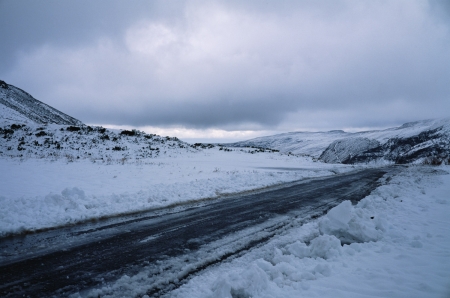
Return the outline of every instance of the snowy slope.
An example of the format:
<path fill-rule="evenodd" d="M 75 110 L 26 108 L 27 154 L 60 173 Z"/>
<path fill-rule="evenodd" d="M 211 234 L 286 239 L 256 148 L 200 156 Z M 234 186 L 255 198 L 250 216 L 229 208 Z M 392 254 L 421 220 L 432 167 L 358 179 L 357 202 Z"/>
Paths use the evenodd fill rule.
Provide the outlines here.
<path fill-rule="evenodd" d="M 320 159 L 328 163 L 344 163 L 350 157 L 355 156 L 362 152 L 378 147 L 380 144 L 377 140 L 373 140 L 366 138 L 354 137 L 343 139 L 334 141 L 330 144 L 320 157 Z"/>
<path fill-rule="evenodd" d="M 293 132 L 280 134 L 272 136 L 262 137 L 257 138 L 246 141 L 238 142 L 227 145 L 239 147 L 251 147 L 251 146 L 263 148 L 269 148 L 279 150 L 284 153 L 290 152 L 294 154 L 309 155 L 318 158 L 323 151 L 328 147 L 330 143 L 336 140 L 342 139 L 352 135 L 351 133 L 348 133 L 341 130 L 334 130 L 336 131 L 322 132 Z"/>
<path fill-rule="evenodd" d="M 137 160 L 147 158 L 153 158 L 163 155 L 179 155 L 183 153 L 197 151 L 196 147 L 190 145 L 175 138 L 163 137 L 134 130 L 113 130 L 100 127 L 58 125 L 54 124 L 48 125 L 26 124 L 12 124 L 0 126 L 0 156 L 11 158 L 27 159 L 32 158 L 43 158 L 53 160 L 61 159 L 71 161 L 82 159 L 97 160 L 111 164 L 117 162 L 123 163 L 127 160 Z"/>
<path fill-rule="evenodd" d="M 3 122 L 18 123 L 23 123 L 32 122 L 42 124 L 49 123 L 65 125 L 82 125 L 82 122 L 53 108 L 46 104 L 34 98 L 26 92 L 12 85 L 10 85 L 0 80 L 0 119 Z"/>
<path fill-rule="evenodd" d="M 376 131 L 356 133 L 356 137 L 346 139 L 347 143 L 352 143 L 359 138 L 363 137 L 374 142 L 367 146 L 360 146 L 359 150 L 349 151 L 350 146 L 342 147 L 339 153 L 341 157 L 341 162 L 351 164 L 355 163 L 384 162 L 392 162 L 397 164 L 418 163 L 435 164 L 450 163 L 450 119 L 441 119 L 439 120 L 428 120 L 409 123 L 405 124 L 400 127 L 380 131 Z M 330 162 L 325 156 L 332 151 L 335 144 L 332 143 L 321 156 L 322 161 Z"/>
<path fill-rule="evenodd" d="M 407 123 L 399 127 L 382 130 L 349 133 L 342 131 L 316 132 L 295 132 L 257 138 L 251 140 L 229 144 L 236 147 L 245 146 L 251 146 L 275 149 L 285 153 L 290 152 L 294 154 L 308 155 L 329 163 L 405 163 L 448 163 L 450 156 L 450 119 L 438 119 L 436 120 L 427 120 Z"/>

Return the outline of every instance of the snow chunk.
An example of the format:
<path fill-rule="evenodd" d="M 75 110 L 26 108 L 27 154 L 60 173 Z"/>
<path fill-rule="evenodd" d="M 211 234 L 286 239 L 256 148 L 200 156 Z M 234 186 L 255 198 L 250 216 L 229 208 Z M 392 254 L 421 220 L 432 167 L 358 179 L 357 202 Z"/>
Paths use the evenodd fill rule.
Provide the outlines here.
<path fill-rule="evenodd" d="M 265 271 L 255 264 L 251 264 L 250 267 L 239 274 L 234 273 L 229 275 L 222 279 L 217 280 L 213 287 L 213 294 L 211 297 L 231 298 L 236 297 L 253 297 L 264 292 L 267 288 L 269 283 L 269 278 Z"/>
<path fill-rule="evenodd" d="M 340 242 L 335 236 L 325 235 L 321 235 L 311 241 L 310 247 L 311 251 L 311 257 L 319 257 L 324 259 L 328 259 L 340 255 L 341 251 L 341 247 Z"/>
<path fill-rule="evenodd" d="M 341 255 L 341 243 L 339 239 L 332 235 L 321 235 L 311 241 L 310 245 L 308 247 L 304 242 L 296 241 L 295 243 L 291 244 L 286 247 L 288 252 L 297 257 L 300 258 L 308 257 L 317 258 L 329 259 Z"/>
<path fill-rule="evenodd" d="M 358 208 L 353 207 L 350 201 L 345 201 L 340 204 L 329 211 L 325 217 L 323 217 L 319 223 L 319 229 L 321 234 L 326 235 L 335 235 L 343 244 L 348 244 L 356 242 L 366 242 L 379 240 L 382 236 L 382 231 L 379 225 L 379 221 L 374 221 L 375 216 L 371 216 L 366 209 Z"/>

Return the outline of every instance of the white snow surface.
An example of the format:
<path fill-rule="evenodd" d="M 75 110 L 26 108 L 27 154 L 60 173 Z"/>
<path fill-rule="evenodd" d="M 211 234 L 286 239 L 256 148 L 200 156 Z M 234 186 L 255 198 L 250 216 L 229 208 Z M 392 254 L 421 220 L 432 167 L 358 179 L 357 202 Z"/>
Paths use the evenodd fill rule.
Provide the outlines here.
<path fill-rule="evenodd" d="M 407 170 L 382 185 L 355 206 L 346 201 L 329 211 L 326 216 L 286 231 L 283 235 L 276 236 L 268 243 L 240 257 L 204 271 L 167 296 L 174 297 L 214 297 L 218 298 L 245 297 L 428 297 L 450 297 L 450 194 L 450 167 L 429 168 L 412 166 Z M 126 282 L 133 284 L 136 293 L 141 293 L 132 276 L 119 280 L 118 284 Z M 111 297 L 117 297 L 118 291 Z"/>
<path fill-rule="evenodd" d="M 24 123 L 28 123 L 32 121 L 27 118 L 27 117 L 20 113 L 2 104 L 0 104 L 0 124 Z"/>
<path fill-rule="evenodd" d="M 167 151 L 151 158 L 129 159 L 117 162 L 105 159 L 82 158 L 70 161 L 65 158 L 44 157 L 40 158 L 0 158 L 0 235 L 3 235 L 64 225 L 91 219 L 157 208 L 192 201 L 220 197 L 227 194 L 260 188 L 310 177 L 331 175 L 355 169 L 354 167 L 339 165 L 329 165 L 313 161 L 309 158 L 266 152 L 251 153 L 253 149 L 238 148 L 233 151 L 222 150 L 218 147 L 198 150 L 170 146 L 171 141 L 167 141 L 159 147 Z"/>

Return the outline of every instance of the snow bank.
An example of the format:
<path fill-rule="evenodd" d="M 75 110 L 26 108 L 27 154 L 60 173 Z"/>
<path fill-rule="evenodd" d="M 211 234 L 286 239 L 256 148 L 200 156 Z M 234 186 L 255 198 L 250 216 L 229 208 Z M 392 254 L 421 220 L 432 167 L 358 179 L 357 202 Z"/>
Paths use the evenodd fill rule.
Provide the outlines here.
<path fill-rule="evenodd" d="M 172 293 L 171 297 L 373 297 L 450 297 L 450 275 L 448 269 L 450 258 L 448 250 L 450 246 L 450 195 L 450 175 L 444 175 L 440 169 L 450 170 L 450 167 L 433 168 L 411 167 L 377 189 L 354 207 L 347 201 L 329 211 L 327 215 L 315 221 L 293 229 L 284 235 L 276 237 L 264 246 L 230 262 L 206 271 Z"/>
<path fill-rule="evenodd" d="M 313 162 L 308 158 L 282 155 L 278 153 L 265 153 L 251 154 L 239 151 L 225 152 L 216 147 L 203 152 L 185 153 L 179 157 L 160 157 L 156 160 L 152 158 L 140 163 L 110 164 L 93 163 L 85 160 L 68 163 L 62 160 L 51 161 L 44 159 L 30 159 L 23 161 L 0 158 L 0 235 L 53 227 L 91 219 L 157 208 L 192 201 L 222 196 L 228 194 L 260 188 L 310 177 L 324 176 L 351 170 L 353 167 L 329 165 Z"/>

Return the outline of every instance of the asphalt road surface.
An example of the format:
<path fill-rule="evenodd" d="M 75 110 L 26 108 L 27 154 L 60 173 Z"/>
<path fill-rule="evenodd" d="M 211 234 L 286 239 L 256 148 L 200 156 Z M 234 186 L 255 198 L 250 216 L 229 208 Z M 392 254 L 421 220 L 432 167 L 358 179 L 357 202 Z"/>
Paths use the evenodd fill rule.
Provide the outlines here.
<path fill-rule="evenodd" d="M 168 296 L 171 290 L 178 287 L 194 275 L 208 267 L 240 255 L 252 248 L 262 244 L 281 231 L 288 228 L 295 219 L 309 220 L 322 215 L 328 210 L 346 199 L 355 203 L 366 196 L 379 185 L 379 180 L 384 174 L 397 172 L 396 166 L 365 170 L 323 178 L 308 179 L 272 189 L 191 205 L 136 214 L 19 236 L 0 238 L 0 297 L 63 297 L 79 292 L 83 297 L 91 290 L 112 283 L 125 274 L 131 276 L 145 270 L 147 276 L 145 293 L 152 297 Z"/>

